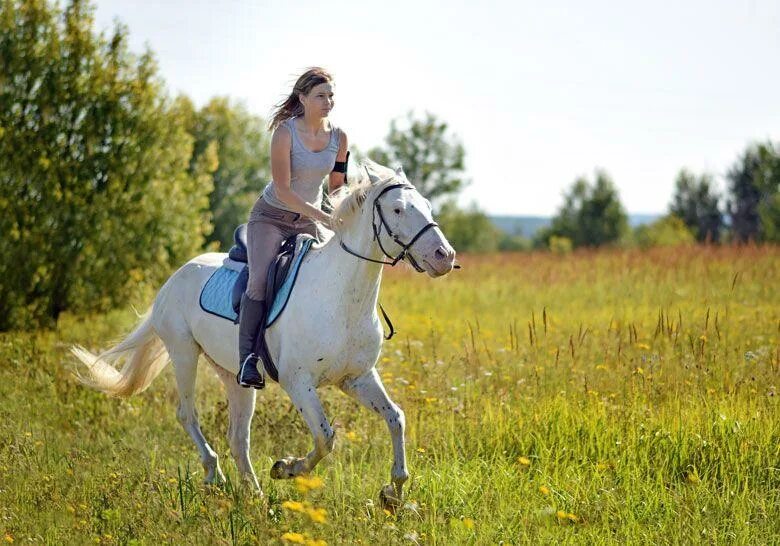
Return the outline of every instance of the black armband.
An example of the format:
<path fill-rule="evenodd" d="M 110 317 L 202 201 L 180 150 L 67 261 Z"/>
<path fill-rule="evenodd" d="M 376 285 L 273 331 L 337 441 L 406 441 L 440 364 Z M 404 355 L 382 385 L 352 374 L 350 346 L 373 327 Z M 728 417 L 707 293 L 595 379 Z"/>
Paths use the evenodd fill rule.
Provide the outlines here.
<path fill-rule="evenodd" d="M 347 167 L 349 159 L 350 153 L 351 152 L 347 151 L 346 158 L 343 162 L 336 161 L 332 172 L 342 173 L 346 175 L 347 171 Z"/>

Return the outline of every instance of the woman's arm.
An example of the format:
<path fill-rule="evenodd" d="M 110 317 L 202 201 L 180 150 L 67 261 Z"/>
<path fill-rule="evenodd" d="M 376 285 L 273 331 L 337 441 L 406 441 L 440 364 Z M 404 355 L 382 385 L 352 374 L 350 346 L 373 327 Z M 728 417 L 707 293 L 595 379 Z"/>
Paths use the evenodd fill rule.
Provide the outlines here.
<path fill-rule="evenodd" d="M 344 184 L 346 179 L 346 173 L 335 172 L 331 172 L 329 176 L 328 185 L 328 190 L 329 194 L 333 194 L 336 190 Z M 344 131 L 340 131 L 340 136 L 339 147 L 336 158 L 336 162 L 343 162 L 347 160 L 348 140 L 347 136 Z"/>
<path fill-rule="evenodd" d="M 330 220 L 330 216 L 320 209 L 305 201 L 291 189 L 290 184 L 291 172 L 290 174 L 291 133 L 286 127 L 280 126 L 274 132 L 271 143 L 271 170 L 277 198 L 290 209 L 303 215 L 327 225 Z"/>

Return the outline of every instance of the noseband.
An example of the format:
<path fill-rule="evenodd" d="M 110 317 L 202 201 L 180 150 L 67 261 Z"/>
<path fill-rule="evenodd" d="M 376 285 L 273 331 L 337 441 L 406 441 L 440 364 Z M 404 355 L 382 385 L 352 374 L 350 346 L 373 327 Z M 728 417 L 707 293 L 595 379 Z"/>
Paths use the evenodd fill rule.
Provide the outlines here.
<path fill-rule="evenodd" d="M 340 244 L 343 249 L 350 254 L 364 260 L 387 265 L 394 266 L 400 261 L 406 258 L 411 265 L 419 272 L 425 272 L 414 259 L 409 251 L 415 242 L 429 229 L 439 225 L 435 222 L 430 222 L 425 226 L 413 237 L 409 243 L 405 244 L 399 239 L 398 235 L 393 232 L 386 220 L 378 200 L 386 193 L 394 189 L 415 189 L 413 186 L 405 183 L 398 183 L 387 186 L 374 198 L 372 216 L 373 239 L 376 240 L 384 255 L 392 261 L 376 260 L 361 255 L 348 248 L 344 242 L 340 238 Z M 381 239 L 381 233 L 383 228 L 394 242 L 401 247 L 400 253 L 395 257 L 386 250 L 383 245 Z M 377 215 L 379 219 L 377 223 Z"/>

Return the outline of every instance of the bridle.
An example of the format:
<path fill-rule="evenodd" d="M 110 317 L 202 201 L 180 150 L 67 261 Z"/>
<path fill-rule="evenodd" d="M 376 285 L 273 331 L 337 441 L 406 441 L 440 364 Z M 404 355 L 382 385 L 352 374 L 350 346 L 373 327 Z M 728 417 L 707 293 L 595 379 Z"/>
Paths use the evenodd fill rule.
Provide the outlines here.
<path fill-rule="evenodd" d="M 421 272 L 425 271 L 414 259 L 409 251 L 415 242 L 428 230 L 439 225 L 435 222 L 430 222 L 421 229 L 416 234 L 406 245 L 399 239 L 398 235 L 394 233 L 387 222 L 380 206 L 379 199 L 386 193 L 394 189 L 410 189 L 415 190 L 414 186 L 407 183 L 396 183 L 386 187 L 374 198 L 372 216 L 373 240 L 376 240 L 384 255 L 392 261 L 377 260 L 361 255 L 352 250 L 340 239 L 340 245 L 345 251 L 354 256 L 367 261 L 393 266 L 405 258 L 413 266 L 416 271 Z M 391 239 L 401 247 L 401 251 L 395 257 L 387 251 L 382 243 L 381 236 L 383 227 Z M 379 219 L 377 223 L 377 215 Z"/>

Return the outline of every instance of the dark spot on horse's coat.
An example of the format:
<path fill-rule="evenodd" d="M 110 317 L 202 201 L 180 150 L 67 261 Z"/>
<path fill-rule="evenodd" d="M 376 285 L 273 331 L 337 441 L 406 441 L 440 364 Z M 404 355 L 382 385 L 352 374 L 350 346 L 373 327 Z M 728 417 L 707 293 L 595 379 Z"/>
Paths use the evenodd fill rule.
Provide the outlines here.
<path fill-rule="evenodd" d="M 316 360 L 319 362 L 323 360 L 323 357 L 321 357 Z"/>

